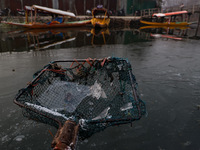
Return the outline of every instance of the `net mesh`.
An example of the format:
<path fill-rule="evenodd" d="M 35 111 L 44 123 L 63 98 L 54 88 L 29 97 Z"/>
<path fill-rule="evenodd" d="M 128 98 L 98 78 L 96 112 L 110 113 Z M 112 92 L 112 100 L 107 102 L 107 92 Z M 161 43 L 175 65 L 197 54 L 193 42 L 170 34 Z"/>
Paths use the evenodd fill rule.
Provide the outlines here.
<path fill-rule="evenodd" d="M 22 107 L 24 116 L 28 117 L 32 119 L 58 127 L 60 123 L 62 124 L 67 120 L 71 120 L 75 121 L 81 125 L 83 131 L 87 130 L 88 135 L 89 134 L 88 129 L 101 130 L 108 126 L 126 123 L 140 119 L 142 115 L 144 115 L 146 111 L 144 102 L 140 98 L 137 92 L 137 85 L 135 77 L 132 73 L 131 65 L 127 60 L 112 57 L 110 58 L 100 59 L 72 60 L 51 62 L 41 70 L 34 74 L 34 80 L 24 89 L 20 90 L 15 100 L 15 103 Z"/>

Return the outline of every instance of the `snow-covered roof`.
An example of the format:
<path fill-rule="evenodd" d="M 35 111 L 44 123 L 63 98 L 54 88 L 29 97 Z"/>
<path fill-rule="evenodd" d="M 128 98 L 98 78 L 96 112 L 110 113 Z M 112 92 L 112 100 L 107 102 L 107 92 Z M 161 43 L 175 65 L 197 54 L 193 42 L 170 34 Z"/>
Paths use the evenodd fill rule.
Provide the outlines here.
<path fill-rule="evenodd" d="M 32 8 L 37 9 L 38 9 L 48 12 L 60 15 L 65 16 L 76 17 L 74 13 L 64 11 L 57 9 L 50 8 L 36 5 L 33 5 Z"/>

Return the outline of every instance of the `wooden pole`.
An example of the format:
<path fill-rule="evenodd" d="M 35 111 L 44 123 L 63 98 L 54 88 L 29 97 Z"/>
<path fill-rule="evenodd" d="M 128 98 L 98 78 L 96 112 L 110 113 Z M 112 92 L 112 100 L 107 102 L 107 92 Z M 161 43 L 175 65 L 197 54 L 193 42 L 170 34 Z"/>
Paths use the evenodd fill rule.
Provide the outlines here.
<path fill-rule="evenodd" d="M 58 130 L 52 142 L 51 147 L 55 149 L 59 149 L 62 150 L 66 149 L 75 150 L 76 144 L 78 139 L 79 125 L 80 124 L 76 124 L 76 122 L 68 120 L 69 121 L 66 121 L 62 127 L 58 129 Z"/>
<path fill-rule="evenodd" d="M 108 0 L 107 3 L 108 10 L 110 10 L 110 0 Z"/>
<path fill-rule="evenodd" d="M 21 9 L 23 10 L 24 9 L 23 6 L 23 0 L 21 0 Z"/>
<path fill-rule="evenodd" d="M 194 4 L 193 7 L 192 14 L 194 14 Z"/>
<path fill-rule="evenodd" d="M 31 9 L 31 22 L 33 25 L 33 17 L 32 6 Z"/>
<path fill-rule="evenodd" d="M 200 11 L 199 13 L 199 18 L 197 27 L 195 35 L 196 37 L 198 33 L 198 30 L 200 22 Z"/>
<path fill-rule="evenodd" d="M 86 0 L 84 0 L 84 16 L 86 13 Z"/>
<path fill-rule="evenodd" d="M 28 10 L 26 10 L 25 13 L 25 23 L 28 24 Z"/>
<path fill-rule="evenodd" d="M 76 10 L 76 5 L 74 3 L 74 8 L 76 15 L 78 15 L 77 8 Z"/>
<path fill-rule="evenodd" d="M 36 23 L 37 11 L 36 7 L 35 9 L 35 12 L 34 23 Z"/>
<path fill-rule="evenodd" d="M 96 7 L 96 0 L 94 0 L 94 7 Z"/>

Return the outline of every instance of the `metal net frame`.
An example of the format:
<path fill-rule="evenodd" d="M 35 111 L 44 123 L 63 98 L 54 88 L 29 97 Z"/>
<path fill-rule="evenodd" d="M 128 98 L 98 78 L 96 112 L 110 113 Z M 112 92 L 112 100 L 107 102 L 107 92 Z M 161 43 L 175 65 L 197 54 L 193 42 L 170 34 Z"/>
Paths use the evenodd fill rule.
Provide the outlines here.
<path fill-rule="evenodd" d="M 116 125 L 128 123 L 140 119 L 146 112 L 145 103 L 141 100 L 137 91 L 137 85 L 135 77 L 132 72 L 131 64 L 126 59 L 111 57 L 102 59 L 80 59 L 55 61 L 50 63 L 41 70 L 34 74 L 34 78 L 27 87 L 19 91 L 14 101 L 18 105 L 23 108 L 23 115 L 31 119 L 54 126 L 57 128 L 63 125 L 66 120 L 72 120 L 80 124 L 81 128 L 80 133 L 87 133 L 89 135 L 90 133 L 105 129 L 106 127 Z"/>

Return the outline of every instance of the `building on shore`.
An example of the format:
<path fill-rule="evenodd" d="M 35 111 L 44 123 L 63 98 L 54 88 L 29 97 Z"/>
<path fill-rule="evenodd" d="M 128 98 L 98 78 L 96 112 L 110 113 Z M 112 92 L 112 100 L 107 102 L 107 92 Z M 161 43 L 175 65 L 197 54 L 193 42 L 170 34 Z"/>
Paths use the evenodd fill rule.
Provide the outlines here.
<path fill-rule="evenodd" d="M 142 9 L 155 8 L 156 6 L 156 0 L 0 0 L 0 9 L 9 8 L 14 16 L 15 15 L 17 14 L 17 9 L 24 9 L 24 6 L 39 5 L 62 10 L 74 12 L 77 15 L 84 15 L 86 14 L 86 10 L 91 10 L 98 5 L 102 5 L 109 10 L 112 11 L 113 15 L 118 15 L 119 10 L 123 10 L 125 15 L 133 15 L 135 11 L 141 10 Z"/>

